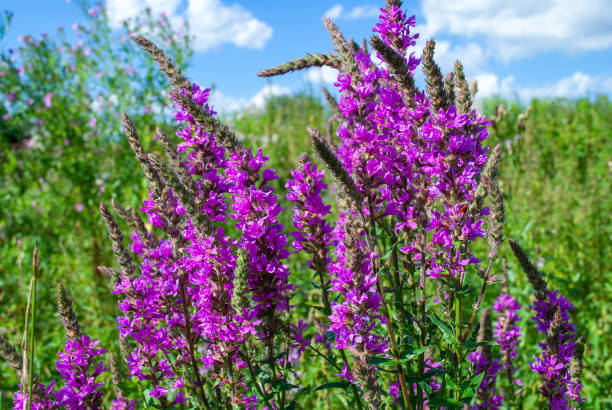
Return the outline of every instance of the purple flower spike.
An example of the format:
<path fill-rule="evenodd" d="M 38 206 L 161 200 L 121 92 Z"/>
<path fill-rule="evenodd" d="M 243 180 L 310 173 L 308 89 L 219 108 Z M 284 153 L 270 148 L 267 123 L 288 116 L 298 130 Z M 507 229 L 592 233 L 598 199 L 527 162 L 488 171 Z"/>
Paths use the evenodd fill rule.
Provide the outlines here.
<path fill-rule="evenodd" d="M 539 342 L 542 352 L 541 356 L 536 356 L 530 364 L 531 370 L 543 376 L 544 382 L 540 390 L 547 399 L 551 409 L 569 409 L 568 398 L 579 403 L 585 401 L 580 395 L 581 384 L 572 378 L 570 364 L 572 360 L 576 343 L 576 327 L 570 321 L 569 313 L 574 307 L 569 300 L 555 291 L 549 291 L 543 299 L 537 300 L 532 308 L 537 313 L 533 318 L 537 325 L 537 330 L 546 335 L 546 342 Z"/>
<path fill-rule="evenodd" d="M 503 371 L 511 385 L 523 386 L 521 380 L 514 377 L 517 367 L 514 362 L 518 355 L 517 347 L 522 336 L 520 327 L 515 324 L 521 320 L 516 312 L 522 308 L 515 299 L 510 294 L 501 293 L 493 305 L 493 310 L 498 312 L 497 323 L 494 332 L 494 336 L 499 345 L 503 363 Z"/>

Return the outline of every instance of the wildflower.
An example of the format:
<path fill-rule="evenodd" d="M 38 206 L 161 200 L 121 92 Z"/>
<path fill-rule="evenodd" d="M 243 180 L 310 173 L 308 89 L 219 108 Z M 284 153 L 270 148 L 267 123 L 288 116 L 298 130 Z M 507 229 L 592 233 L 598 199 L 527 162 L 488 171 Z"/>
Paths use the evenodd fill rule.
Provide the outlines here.
<path fill-rule="evenodd" d="M 52 103 L 53 95 L 54 97 L 53 93 L 46 93 L 43 98 L 44 104 L 46 108 L 50 108 Z"/>
<path fill-rule="evenodd" d="M 517 301 L 510 295 L 505 293 L 501 293 L 493 305 L 493 310 L 498 312 L 496 327 L 494 331 L 494 336 L 500 348 L 503 362 L 503 368 L 510 384 L 522 385 L 521 380 L 514 377 L 517 367 L 514 362 L 518 355 L 517 347 L 520 341 L 521 333 L 520 328 L 516 324 L 520 319 L 516 313 L 521 308 Z"/>

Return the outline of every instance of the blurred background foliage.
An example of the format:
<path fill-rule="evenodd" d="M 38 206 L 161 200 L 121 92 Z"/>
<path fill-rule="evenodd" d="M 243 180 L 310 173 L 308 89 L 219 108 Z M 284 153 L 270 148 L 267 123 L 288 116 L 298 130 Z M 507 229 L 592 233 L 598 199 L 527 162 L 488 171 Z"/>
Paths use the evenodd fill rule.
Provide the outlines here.
<path fill-rule="evenodd" d="M 147 151 L 160 151 L 151 136 L 157 124 L 173 135 L 173 120 L 166 104 L 167 82 L 151 62 L 127 37 L 131 32 L 145 33 L 164 47 L 183 69 L 192 55 L 188 26 L 180 33 L 171 32 L 165 19 L 146 14 L 140 20 L 126 22 L 120 31 L 111 31 L 104 11 L 84 1 L 80 4 L 88 24 L 76 27 L 78 40 L 72 43 L 61 28 L 54 36 L 24 37 L 20 49 L 0 51 L 0 307 L 0 333 L 19 346 L 22 331 L 33 246 L 38 245 L 42 257 L 37 316 L 36 370 L 46 379 L 54 376 L 56 354 L 63 344 L 63 331 L 55 316 L 53 288 L 61 280 L 74 296 L 82 326 L 111 350 L 117 351 L 113 316 L 117 309 L 108 279 L 96 271 L 98 265 L 113 265 L 112 251 L 97 210 L 99 202 L 114 199 L 126 206 L 138 207 L 147 192 L 143 176 L 120 129 L 119 112 L 126 111 L 134 120 Z M 535 100 L 527 107 L 511 101 L 491 99 L 481 102 L 481 110 L 492 122 L 489 144 L 502 143 L 505 149 L 499 173 L 507 209 L 506 235 L 517 239 L 547 277 L 551 288 L 561 290 L 576 306 L 573 319 L 587 342 L 584 382 L 588 408 L 609 408 L 612 404 L 612 272 L 612 102 L 605 96 L 572 100 Z M 331 111 L 317 93 L 307 90 L 293 95 L 270 97 L 262 110 L 247 109 L 225 118 L 250 147 L 262 147 L 280 176 L 275 189 L 284 198 L 284 185 L 301 152 L 310 152 L 307 124 L 327 131 Z M 304 260 L 292 260 L 293 280 L 301 287 L 294 301 L 300 317 L 321 315 L 308 308 L 310 300 L 317 300 Z M 510 291 L 526 307 L 532 302 L 532 289 L 506 246 Z M 302 360 L 302 384 L 338 380 L 319 358 L 305 356 Z M 538 351 L 528 309 L 521 312 L 524 337 L 522 358 L 529 358 Z M 525 389 L 525 408 L 536 405 L 538 381 L 524 362 L 520 363 Z M 306 396 L 299 401 L 319 409 L 343 406 L 324 391 Z M 16 380 L 9 367 L 0 365 L 0 390 L 4 394 L 16 390 Z M 281 215 L 288 234 L 291 230 L 290 211 Z M 489 303 L 497 296 L 498 287 L 491 287 Z M 5 30 L 11 18 L 6 15 L 0 30 Z M 291 206 L 282 199 L 285 210 Z"/>

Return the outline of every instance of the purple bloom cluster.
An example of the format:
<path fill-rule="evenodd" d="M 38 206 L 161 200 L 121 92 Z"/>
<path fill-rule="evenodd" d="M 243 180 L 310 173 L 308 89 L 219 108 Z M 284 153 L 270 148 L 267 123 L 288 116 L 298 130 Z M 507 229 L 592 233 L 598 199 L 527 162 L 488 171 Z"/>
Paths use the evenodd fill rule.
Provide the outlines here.
<path fill-rule="evenodd" d="M 537 300 L 531 308 L 537 313 L 533 318 L 537 324 L 537 330 L 546 336 L 546 342 L 539 342 L 542 352 L 541 356 L 536 356 L 530 364 L 531 370 L 542 375 L 545 381 L 540 390 L 548 400 L 551 409 L 569 409 L 568 399 L 579 403 L 585 401 L 580 395 L 581 386 L 580 382 L 573 380 L 570 369 L 570 364 L 572 360 L 575 346 L 576 328 L 570 321 L 569 313 L 574 307 L 569 300 L 555 291 L 549 291 L 545 298 Z"/>
<path fill-rule="evenodd" d="M 182 141 L 177 148 L 178 154 L 186 155 L 187 160 L 175 165 L 187 188 L 193 192 L 195 206 L 212 224 L 212 231 L 202 231 L 171 188 L 155 185 L 141 210 L 147 215 L 149 223 L 163 232 L 157 241 L 151 233 L 132 235 L 131 249 L 142 258 L 139 275 L 121 278 L 114 291 L 121 299 L 119 306 L 124 315 L 117 319 L 121 337 L 131 337 L 137 344 L 128 359 L 131 374 L 141 380 L 150 380 L 154 386 L 151 396 L 165 400 L 170 388 L 179 378 L 174 369 L 180 365 L 195 367 L 199 363 L 224 385 L 229 385 L 233 402 L 251 408 L 255 397 L 244 381 L 243 372 L 247 365 L 239 355 L 240 347 L 249 348 L 248 340 L 256 336 L 270 348 L 281 328 L 280 316 L 287 311 L 292 286 L 288 280 L 286 238 L 276 217 L 281 210 L 270 182 L 277 178 L 274 170 L 264 168 L 268 160 L 260 149 L 254 156 L 251 151 L 237 147 L 225 148 L 212 131 L 202 128 L 186 108 L 178 102 L 180 95 L 189 96 L 207 116 L 216 114 L 207 103 L 210 91 L 192 84 L 190 89 L 174 90 L 175 119 L 184 126 L 176 133 Z M 242 249 L 247 255 L 245 288 L 238 292 L 248 292 L 254 306 L 240 306 L 232 302 L 238 264 L 236 249 Z M 230 239 L 224 228 L 214 223 L 229 223 L 231 218 L 242 235 L 240 239 Z M 186 403 L 186 399 L 180 391 L 174 400 L 176 404 Z M 195 389 L 202 389 L 202 381 L 194 380 Z"/>
<path fill-rule="evenodd" d="M 367 363 L 368 359 L 377 353 L 384 353 L 389 349 L 387 339 L 378 335 L 372 330 L 385 319 L 378 313 L 381 303 L 381 298 L 376 289 L 377 275 L 373 270 L 372 263 L 373 254 L 367 250 L 365 239 L 358 234 L 358 230 L 349 219 L 340 214 L 338 227 L 334 231 L 334 236 L 338 242 L 336 249 L 337 262 L 331 264 L 332 284 L 331 290 L 339 292 L 344 298 L 341 302 L 332 302 L 332 314 L 329 318 L 331 322 L 330 329 L 336 334 L 336 347 L 342 349 L 348 349 Z"/>
<path fill-rule="evenodd" d="M 516 312 L 522 308 L 511 294 L 501 293 L 493 305 L 493 310 L 498 312 L 497 323 L 493 333 L 499 346 L 502 357 L 504 372 L 510 383 L 522 386 L 521 380 L 513 376 L 518 367 L 513 363 L 518 356 L 517 347 L 520 341 L 521 335 L 521 329 L 516 324 L 521 320 Z"/>
<path fill-rule="evenodd" d="M 395 82 L 389 80 L 391 74 L 385 69 L 375 65 L 369 55 L 360 49 L 355 56 L 358 74 L 340 74 L 336 84 L 341 94 L 339 105 L 342 115 L 342 123 L 337 132 L 342 141 L 337 153 L 344 165 L 356 178 L 358 187 L 369 201 L 362 211 L 377 220 L 389 214 L 397 217 L 396 230 L 407 235 L 408 243 L 401 249 L 415 261 L 425 264 L 428 276 L 432 278 L 460 276 L 465 270 L 466 265 L 480 262 L 472 253 L 457 245 L 484 236 L 482 215 L 487 214 L 487 208 L 475 215 L 467 211 L 477 187 L 477 178 L 487 158 L 487 149 L 480 144 L 489 135 L 486 126 L 490 124 L 475 112 L 460 113 L 454 105 L 434 111 L 423 92 L 409 97 L 414 100 L 412 106 L 404 103 L 402 91 Z M 381 34 L 383 41 L 404 56 L 408 47 L 414 45 L 417 35 L 410 35 L 410 29 L 415 23 L 413 17 L 407 19 L 401 10 L 394 6 L 383 10 L 375 31 Z M 405 62 L 411 74 L 420 61 L 411 54 Z M 431 232 L 433 241 L 426 244 L 427 231 Z"/>
<path fill-rule="evenodd" d="M 96 378 L 107 370 L 98 356 L 104 353 L 105 349 L 99 347 L 99 341 L 91 341 L 87 335 L 83 334 L 76 340 L 67 340 L 64 352 L 58 352 L 59 358 L 56 363 L 56 368 L 65 383 L 56 396 L 56 405 L 71 409 L 100 408 L 103 394 L 99 388 L 105 383 L 96 382 Z"/>
<path fill-rule="evenodd" d="M 468 354 L 468 358 L 472 364 L 474 369 L 475 375 L 479 375 L 485 373 L 477 392 L 478 403 L 471 407 L 473 409 L 498 409 L 502 404 L 503 396 L 497 394 L 496 388 L 497 374 L 501 368 L 499 359 L 492 359 L 488 357 L 483 348 Z"/>
<path fill-rule="evenodd" d="M 331 206 L 324 204 L 320 193 L 329 187 L 323 181 L 324 171 L 318 171 L 316 165 L 304 158 L 299 169 L 291 171 L 292 178 L 287 181 L 286 186 L 288 190 L 287 199 L 295 203 L 292 220 L 297 231 L 291 234 L 296 238 L 292 245 L 298 252 L 303 251 L 313 254 L 313 260 L 308 262 L 311 268 L 320 273 L 326 272 L 331 261 L 329 253 L 329 248 L 336 245 L 332 235 L 333 227 L 323 218 L 330 213 Z"/>
<path fill-rule="evenodd" d="M 99 347 L 99 341 L 92 341 L 87 335 L 83 334 L 74 340 L 67 339 L 64 351 L 58 353 L 58 359 L 56 363 L 56 369 L 64 381 L 63 385 L 58 391 L 54 391 L 55 381 L 46 386 L 40 384 L 35 387 L 37 394 L 33 394 L 32 409 L 57 409 L 62 408 L 70 410 L 101 409 L 103 393 L 100 388 L 105 384 L 96 380 L 101 374 L 107 371 L 100 357 L 105 352 L 104 348 Z M 14 395 L 14 410 L 24 410 L 24 401 L 28 402 L 28 394 L 23 395 L 18 390 Z"/>

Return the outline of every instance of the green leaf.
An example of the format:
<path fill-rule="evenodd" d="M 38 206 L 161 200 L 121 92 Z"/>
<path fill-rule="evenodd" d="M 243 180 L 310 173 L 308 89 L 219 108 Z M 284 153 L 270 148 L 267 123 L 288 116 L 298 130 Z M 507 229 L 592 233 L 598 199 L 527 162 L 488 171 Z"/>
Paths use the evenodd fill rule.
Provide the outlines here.
<path fill-rule="evenodd" d="M 350 386 L 352 384 L 347 381 L 344 381 L 340 382 L 334 382 L 326 383 L 315 388 L 314 391 L 318 391 L 323 390 L 338 388 L 344 389 Z"/>
<path fill-rule="evenodd" d="M 461 403 L 454 399 L 450 398 L 435 397 L 430 399 L 429 398 L 429 403 L 428 403 L 430 407 L 436 407 L 443 406 L 446 408 L 453 408 L 460 409 L 463 407 L 463 403 Z"/>
<path fill-rule="evenodd" d="M 453 333 L 451 329 L 434 314 L 432 314 L 427 316 L 430 318 L 430 319 L 438 328 L 441 331 L 444 338 L 447 343 L 452 344 L 456 344 L 456 341 Z"/>

